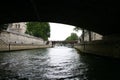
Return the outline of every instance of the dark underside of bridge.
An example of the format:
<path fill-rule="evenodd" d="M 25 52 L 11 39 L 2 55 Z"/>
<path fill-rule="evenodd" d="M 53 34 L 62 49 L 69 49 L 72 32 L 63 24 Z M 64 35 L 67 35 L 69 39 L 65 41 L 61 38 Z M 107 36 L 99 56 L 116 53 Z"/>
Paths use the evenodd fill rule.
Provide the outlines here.
<path fill-rule="evenodd" d="M 119 22 L 120 14 L 119 16 L 120 11 L 119 6 L 120 4 L 114 0 L 76 0 L 58 0 L 54 1 L 50 0 L 1 0 L 0 3 L 0 24 L 6 23 L 17 22 L 35 21 L 46 22 L 54 22 L 59 23 L 68 24 L 76 26 L 90 30 L 101 34 L 104 35 L 120 34 L 119 27 Z"/>

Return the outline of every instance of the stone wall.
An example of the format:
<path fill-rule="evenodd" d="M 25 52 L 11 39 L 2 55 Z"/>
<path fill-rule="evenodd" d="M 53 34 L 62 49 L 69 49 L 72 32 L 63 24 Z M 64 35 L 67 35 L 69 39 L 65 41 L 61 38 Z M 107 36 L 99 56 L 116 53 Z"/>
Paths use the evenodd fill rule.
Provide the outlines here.
<path fill-rule="evenodd" d="M 20 50 L 35 49 L 44 48 L 50 47 L 50 45 L 33 45 L 29 44 L 31 45 L 27 44 L 18 44 L 20 45 L 16 44 L 11 44 L 9 50 L 9 51 Z"/>
<path fill-rule="evenodd" d="M 6 51 L 21 50 L 32 49 L 41 48 L 45 48 L 50 47 L 52 46 L 48 44 L 47 46 L 46 43 L 43 39 L 32 36 L 25 34 L 21 34 L 13 32 L 7 31 L 2 31 L 0 34 L 0 51 Z"/>
<path fill-rule="evenodd" d="M 22 50 L 32 49 L 45 48 L 52 47 L 49 45 L 42 45 L 28 44 L 8 44 L 4 42 L 4 41 L 0 39 L 0 51 L 9 51 Z"/>
<path fill-rule="evenodd" d="M 12 32 L 6 31 L 4 31 L 0 33 L 0 40 L 1 38 L 4 42 L 12 44 L 34 44 L 41 45 L 45 45 L 45 41 L 43 39 L 31 36 L 24 34 L 24 35 Z"/>
<path fill-rule="evenodd" d="M 99 55 L 104 56 L 112 57 L 116 58 L 120 58 L 120 40 L 108 41 L 110 40 L 105 41 L 107 40 L 96 40 L 98 41 L 85 42 L 75 46 L 74 47 L 82 52 L 87 53 Z"/>
<path fill-rule="evenodd" d="M 97 33 L 91 31 L 85 30 L 84 31 L 84 38 L 83 36 L 83 32 L 80 38 L 80 42 L 83 41 L 83 37 L 85 42 L 89 42 L 89 40 L 90 38 L 88 37 L 91 37 L 91 41 L 100 40 L 102 40 L 103 36 Z"/>
<path fill-rule="evenodd" d="M 90 32 L 91 34 L 91 41 L 98 40 L 102 40 L 102 38 L 103 36 L 99 34 L 94 32 Z M 89 41 L 89 32 L 86 30 L 84 34 L 84 41 Z"/>
<path fill-rule="evenodd" d="M 0 51 L 9 51 L 9 45 L 4 42 L 4 41 L 0 39 Z"/>
<path fill-rule="evenodd" d="M 93 32 L 91 32 L 91 37 L 92 41 L 97 40 L 102 40 L 103 36 L 97 33 Z"/>

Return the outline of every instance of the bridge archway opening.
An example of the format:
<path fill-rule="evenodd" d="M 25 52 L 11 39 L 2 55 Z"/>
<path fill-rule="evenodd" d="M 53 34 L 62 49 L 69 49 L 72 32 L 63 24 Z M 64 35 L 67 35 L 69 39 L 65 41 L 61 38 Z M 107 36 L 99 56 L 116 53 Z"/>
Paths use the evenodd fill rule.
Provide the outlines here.
<path fill-rule="evenodd" d="M 7 33 L 6 37 L 5 35 L 3 40 L 4 41 L 12 43 L 16 43 L 14 44 L 19 43 L 23 44 L 28 41 L 23 42 L 25 41 L 21 39 L 24 38 L 22 39 L 32 38 L 28 35 L 23 33 L 27 32 L 26 31 L 26 23 L 28 22 L 16 22 L 14 23 L 8 23 L 8 28 L 6 28 L 6 30 L 4 32 L 6 35 Z M 57 27 L 60 28 L 62 26 L 63 29 L 65 26 L 66 30 L 60 32 L 62 32 L 62 33 L 64 32 L 67 32 L 63 34 L 61 35 L 63 36 L 67 34 L 67 35 L 69 34 L 70 36 L 70 32 L 68 34 L 67 31 L 68 30 L 69 31 L 68 29 L 72 26 L 71 30 L 75 28 L 75 26 L 66 24 L 56 23 L 52 22 L 48 22 L 51 27 L 50 23 L 51 24 L 55 24 L 54 27 L 56 26 L 56 31 L 57 30 L 60 30 L 58 29 L 57 28 Z M 19 36 L 25 36 L 21 38 Z M 33 42 L 30 44 L 35 44 Z M 52 33 L 57 34 L 55 32 Z M 72 30 L 75 32 L 77 31 Z M 59 36 L 60 33 L 57 35 Z M 4 39 L 8 39 L 6 40 L 4 40 Z M 18 40 L 13 40 L 16 39 Z M 35 40 L 30 40 L 33 41 Z M 44 23 L 43 21 L 42 23 Z M 80 36 L 79 34 L 78 36 Z M 7 38 L 9 37 L 9 39 Z M 58 24 L 60 25 L 57 25 Z M 5 32 L 6 31 L 8 32 Z M 25 38 L 26 37 L 28 38 Z M 8 35 L 9 34 L 9 36 Z"/>

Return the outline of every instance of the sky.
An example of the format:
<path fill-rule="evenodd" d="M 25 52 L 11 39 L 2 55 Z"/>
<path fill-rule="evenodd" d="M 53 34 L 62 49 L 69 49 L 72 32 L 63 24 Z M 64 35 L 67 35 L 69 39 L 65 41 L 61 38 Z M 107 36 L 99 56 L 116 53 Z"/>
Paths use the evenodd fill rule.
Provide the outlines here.
<path fill-rule="evenodd" d="M 70 37 L 71 33 L 75 32 L 73 33 L 75 33 L 79 36 L 80 36 L 82 32 L 81 31 L 80 29 L 78 32 L 77 32 L 73 30 L 75 27 L 75 26 L 68 25 L 55 23 L 49 23 L 50 25 L 50 30 L 51 30 L 50 34 L 50 38 L 48 38 L 50 42 L 51 41 L 61 41 L 65 40 L 69 35 Z"/>

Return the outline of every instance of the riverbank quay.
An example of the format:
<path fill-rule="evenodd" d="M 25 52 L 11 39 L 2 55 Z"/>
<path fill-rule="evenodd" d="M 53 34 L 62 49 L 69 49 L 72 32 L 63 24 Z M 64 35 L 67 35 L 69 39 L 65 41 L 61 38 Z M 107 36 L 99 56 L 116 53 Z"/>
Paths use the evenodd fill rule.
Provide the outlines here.
<path fill-rule="evenodd" d="M 6 51 L 11 51 L 22 50 L 35 49 L 46 48 L 53 47 L 50 45 L 43 45 L 29 44 L 22 44 L 8 43 L 3 42 L 5 41 L 0 40 L 0 51 L 3 51 L 1 52 Z"/>
<path fill-rule="evenodd" d="M 95 40 L 97 41 L 86 42 L 80 43 L 76 45 L 74 45 L 74 49 L 75 48 L 80 51 L 84 53 L 91 54 L 95 54 L 96 55 L 109 57 L 116 58 L 120 58 L 120 40 L 108 40 L 110 41 L 106 40 Z"/>

